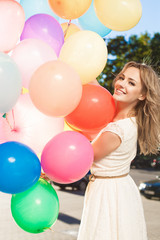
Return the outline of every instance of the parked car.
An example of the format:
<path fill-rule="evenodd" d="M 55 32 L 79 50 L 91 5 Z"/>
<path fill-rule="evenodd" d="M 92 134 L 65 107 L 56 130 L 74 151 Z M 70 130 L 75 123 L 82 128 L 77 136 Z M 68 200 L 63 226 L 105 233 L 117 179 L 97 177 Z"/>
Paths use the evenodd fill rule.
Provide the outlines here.
<path fill-rule="evenodd" d="M 160 169 L 160 157 L 158 157 L 153 159 L 152 159 L 151 163 L 151 167 L 155 169 Z"/>
<path fill-rule="evenodd" d="M 85 191 L 86 188 L 89 182 L 89 178 L 90 172 L 88 172 L 83 178 L 75 182 L 67 184 L 63 184 L 51 181 L 50 183 L 60 187 L 60 189 L 65 190 L 66 187 L 69 187 L 73 189 L 71 190 L 76 190 Z"/>
<path fill-rule="evenodd" d="M 151 158 L 148 159 L 137 157 L 131 162 L 131 167 L 133 168 L 142 169 L 140 168 L 147 169 L 156 169 L 154 170 L 158 169 L 156 170 L 160 169 L 160 157 L 154 158 L 153 159 Z"/>
<path fill-rule="evenodd" d="M 146 198 L 151 199 L 152 197 L 156 197 L 160 199 L 160 176 L 156 176 L 156 179 L 140 183 L 139 187 L 140 193 L 146 197 Z"/>

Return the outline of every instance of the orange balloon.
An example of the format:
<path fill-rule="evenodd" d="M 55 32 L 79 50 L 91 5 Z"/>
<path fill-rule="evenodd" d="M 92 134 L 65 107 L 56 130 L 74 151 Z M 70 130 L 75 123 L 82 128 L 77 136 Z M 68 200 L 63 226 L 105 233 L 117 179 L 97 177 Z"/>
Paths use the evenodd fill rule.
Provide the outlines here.
<path fill-rule="evenodd" d="M 104 127 L 110 122 L 111 122 L 115 114 L 115 103 L 113 98 L 109 91 L 102 87 L 97 85 L 87 84 L 88 85 L 83 85 L 82 97 L 80 102 L 76 109 L 71 113 L 65 117 L 65 119 L 69 124 L 75 128 L 81 129 L 82 132 L 88 132 L 95 133 L 102 129 Z"/>
<path fill-rule="evenodd" d="M 33 103 L 39 110 L 45 114 L 50 116 L 61 117 L 68 115 L 70 113 L 76 108 L 80 101 L 82 93 L 82 86 L 79 75 L 73 70 L 70 66 L 63 62 L 58 60 L 50 61 L 42 65 L 36 70 L 31 79 L 29 87 L 29 93 Z"/>
<path fill-rule="evenodd" d="M 92 0 L 58 0 L 48 0 L 49 3 L 51 8 L 55 14 L 56 13 L 59 17 L 66 19 L 74 19 L 78 18 L 86 12 L 89 8 L 92 2 Z"/>
<path fill-rule="evenodd" d="M 64 34 L 64 38 L 65 40 L 73 34 L 77 32 L 78 31 L 80 31 L 80 28 L 76 25 L 72 23 L 70 23 L 64 22 L 66 23 L 62 23 L 61 26 L 63 30 Z"/>

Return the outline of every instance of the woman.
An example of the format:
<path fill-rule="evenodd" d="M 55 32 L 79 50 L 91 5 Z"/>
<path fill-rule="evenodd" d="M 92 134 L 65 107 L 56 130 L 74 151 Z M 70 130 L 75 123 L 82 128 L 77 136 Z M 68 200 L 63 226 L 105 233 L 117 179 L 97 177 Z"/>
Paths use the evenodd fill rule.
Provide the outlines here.
<path fill-rule="evenodd" d="M 129 175 L 130 165 L 136 155 L 137 145 L 137 137 L 142 154 L 147 154 L 151 153 L 155 154 L 158 152 L 160 125 L 160 85 L 158 77 L 152 68 L 144 64 L 140 64 L 135 62 L 130 62 L 125 65 L 123 69 L 118 75 L 114 81 L 114 92 L 113 97 L 116 103 L 116 115 L 112 122 L 107 125 L 98 135 L 92 143 L 94 151 L 94 162 L 91 169 L 91 178 L 85 194 L 85 200 L 81 223 L 78 236 L 78 240 L 147 240 L 146 228 L 142 204 L 139 191 L 133 180 Z"/>

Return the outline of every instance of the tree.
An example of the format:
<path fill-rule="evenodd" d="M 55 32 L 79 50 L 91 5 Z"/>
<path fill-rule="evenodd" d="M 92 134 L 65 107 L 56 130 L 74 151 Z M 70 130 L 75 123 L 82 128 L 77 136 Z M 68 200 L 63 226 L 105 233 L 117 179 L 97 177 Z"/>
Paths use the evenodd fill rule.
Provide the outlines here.
<path fill-rule="evenodd" d="M 153 69 L 154 67 L 157 72 L 159 72 L 160 68 L 159 64 L 160 52 L 160 34 L 156 32 L 152 38 L 151 37 L 148 33 L 144 33 L 146 34 L 142 34 L 139 36 L 135 35 L 131 35 L 127 41 L 124 36 L 119 36 L 114 39 L 109 39 L 107 45 L 109 54 L 107 63 L 103 71 L 98 78 L 99 83 L 106 88 L 112 93 L 113 93 L 113 91 L 112 82 L 114 78 L 120 71 L 123 67 L 125 63 L 129 61 L 144 62 L 144 63 L 152 65 Z"/>
<path fill-rule="evenodd" d="M 107 45 L 109 54 L 107 63 L 103 71 L 98 78 L 99 83 L 104 87 L 108 89 L 112 94 L 113 92 L 112 82 L 115 77 L 120 71 L 127 62 L 130 61 L 143 62 L 150 65 L 154 68 L 157 73 L 160 73 L 160 33 L 155 33 L 153 37 L 151 39 L 151 36 L 147 33 L 143 34 L 139 35 L 141 36 L 133 35 L 130 36 L 128 41 L 126 40 L 124 36 L 119 36 L 114 39 L 109 39 Z M 149 156 L 140 155 L 139 151 L 138 150 L 137 156 L 140 160 L 147 159 L 149 160 L 155 158 L 155 155 L 147 155 Z"/>

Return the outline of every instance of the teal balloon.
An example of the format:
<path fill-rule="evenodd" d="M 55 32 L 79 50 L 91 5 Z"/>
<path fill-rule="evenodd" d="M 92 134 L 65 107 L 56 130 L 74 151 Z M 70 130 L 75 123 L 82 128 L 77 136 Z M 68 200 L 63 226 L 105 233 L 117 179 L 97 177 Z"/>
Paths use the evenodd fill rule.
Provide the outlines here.
<path fill-rule="evenodd" d="M 102 37 L 104 37 L 109 34 L 112 30 L 108 28 L 104 25 L 101 23 L 96 14 L 94 7 L 94 0 L 93 0 L 90 7 L 87 12 L 80 17 L 79 19 L 78 17 L 78 21 L 80 25 L 84 30 L 88 30 L 93 31 L 97 33 Z"/>
<path fill-rule="evenodd" d="M 36 14 L 43 13 L 53 16 L 57 20 L 59 20 L 59 18 L 51 9 L 49 5 L 48 0 L 21 0 L 20 3 L 24 10 L 25 14 L 25 18 L 26 20 L 32 16 Z"/>
<path fill-rule="evenodd" d="M 5 113 L 11 110 L 12 108 L 16 103 L 21 93 L 22 85 L 22 80 L 20 72 L 17 65 L 11 57 L 4 53 L 0 52 L 0 113 Z"/>
<path fill-rule="evenodd" d="M 18 194 L 12 195 L 11 202 L 11 209 L 12 215 L 15 221 L 19 227 L 28 232 L 37 234 L 43 232 L 48 229 L 54 224 L 57 219 L 59 211 L 59 200 L 56 192 L 52 186 L 45 180 L 40 178 L 38 182 L 32 187 L 26 191 Z"/>

